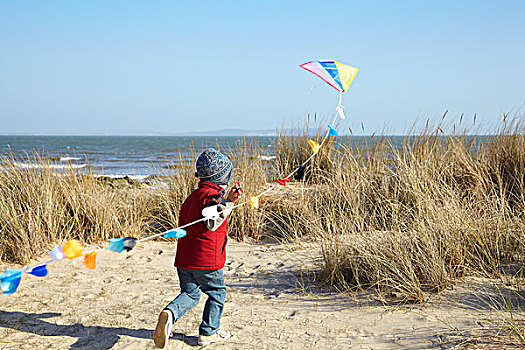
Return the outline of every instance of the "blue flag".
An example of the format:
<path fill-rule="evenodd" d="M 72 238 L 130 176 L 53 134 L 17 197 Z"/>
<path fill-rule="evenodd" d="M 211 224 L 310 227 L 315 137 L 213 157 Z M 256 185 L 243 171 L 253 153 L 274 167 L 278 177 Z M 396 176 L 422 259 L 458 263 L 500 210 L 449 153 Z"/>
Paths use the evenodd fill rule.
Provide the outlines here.
<path fill-rule="evenodd" d="M 21 278 L 22 273 L 21 270 L 10 269 L 6 269 L 0 276 L 2 294 L 6 295 L 13 294 L 17 289 L 19 285 Z"/>
<path fill-rule="evenodd" d="M 34 267 L 31 271 L 28 272 L 28 273 L 35 276 L 40 277 L 44 277 L 49 273 L 45 264 Z"/>
<path fill-rule="evenodd" d="M 186 232 L 184 229 L 176 228 L 166 232 L 163 237 L 166 238 L 174 238 L 178 239 L 183 237 L 186 236 Z"/>
<path fill-rule="evenodd" d="M 328 136 L 338 136 L 338 132 L 337 131 L 333 126 L 329 125 L 328 124 L 329 133 L 328 131 Z"/>

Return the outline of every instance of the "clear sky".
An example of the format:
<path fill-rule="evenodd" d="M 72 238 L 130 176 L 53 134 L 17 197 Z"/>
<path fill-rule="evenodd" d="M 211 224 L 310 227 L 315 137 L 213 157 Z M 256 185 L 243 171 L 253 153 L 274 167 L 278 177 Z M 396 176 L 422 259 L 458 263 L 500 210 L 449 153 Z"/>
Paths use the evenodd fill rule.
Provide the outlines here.
<path fill-rule="evenodd" d="M 343 98 L 349 120 L 346 126 L 355 129 L 363 123 L 368 133 L 385 128 L 390 133 L 405 133 L 416 120 L 436 118 L 448 109 L 452 119 L 463 113 L 470 119 L 475 113 L 489 124 L 501 119 L 503 112 L 518 113 L 525 103 L 525 1 L 519 1 L 258 1 L 51 1 L 0 0 L 0 133 L 81 134 L 134 134 L 171 133 L 228 128 L 273 129 L 287 123 L 301 124 L 311 112 L 327 117 L 337 104 L 338 92 L 297 65 L 317 59 L 336 60 L 359 68 L 360 72 Z"/>

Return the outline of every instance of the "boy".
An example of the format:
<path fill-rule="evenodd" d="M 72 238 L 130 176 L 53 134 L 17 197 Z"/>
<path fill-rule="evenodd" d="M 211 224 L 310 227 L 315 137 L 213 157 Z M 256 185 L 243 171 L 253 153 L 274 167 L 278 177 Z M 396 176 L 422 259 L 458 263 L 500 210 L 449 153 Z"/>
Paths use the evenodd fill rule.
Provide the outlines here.
<path fill-rule="evenodd" d="M 206 345 L 225 340 L 230 337 L 230 333 L 219 329 L 226 293 L 223 272 L 226 256 L 227 232 L 227 220 L 231 207 L 240 195 L 238 188 L 232 188 L 225 199 L 225 190 L 231 178 L 233 166 L 230 160 L 224 155 L 213 149 L 208 149 L 201 153 L 196 162 L 196 175 L 200 180 L 197 189 L 193 191 L 183 204 L 179 214 L 179 227 L 201 218 L 203 207 L 219 204 L 220 217 L 216 220 L 211 219 L 186 227 L 187 235 L 178 240 L 175 262 L 180 283 L 181 292 L 161 313 L 153 336 L 155 344 L 158 348 L 166 348 L 171 333 L 173 323 L 179 319 L 188 311 L 197 305 L 202 291 L 208 296 L 199 330 L 198 345 Z"/>

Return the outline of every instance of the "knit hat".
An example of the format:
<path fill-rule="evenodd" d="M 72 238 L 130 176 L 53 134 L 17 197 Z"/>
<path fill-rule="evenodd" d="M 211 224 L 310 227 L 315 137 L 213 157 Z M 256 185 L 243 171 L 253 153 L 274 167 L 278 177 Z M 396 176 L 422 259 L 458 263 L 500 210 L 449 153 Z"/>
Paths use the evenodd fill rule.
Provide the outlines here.
<path fill-rule="evenodd" d="M 209 148 L 200 154 L 196 162 L 196 171 L 195 176 L 200 178 L 201 181 L 207 181 L 219 185 L 227 185 L 231 178 L 233 167 L 232 163 L 225 155 L 214 149 Z"/>

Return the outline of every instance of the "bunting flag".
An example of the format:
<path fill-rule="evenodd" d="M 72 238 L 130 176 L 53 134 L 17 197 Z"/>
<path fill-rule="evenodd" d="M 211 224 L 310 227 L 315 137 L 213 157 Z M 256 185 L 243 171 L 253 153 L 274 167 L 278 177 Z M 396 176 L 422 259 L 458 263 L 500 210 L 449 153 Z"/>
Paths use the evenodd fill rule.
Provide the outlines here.
<path fill-rule="evenodd" d="M 339 104 L 336 108 L 336 112 L 339 117 L 344 120 L 345 118 L 344 110 L 344 106 L 341 105 L 341 102 L 339 102 Z"/>
<path fill-rule="evenodd" d="M 249 202 L 251 205 L 252 209 L 258 209 L 259 207 L 259 197 L 251 197 L 249 198 Z"/>
<path fill-rule="evenodd" d="M 207 219 L 215 220 L 220 217 L 219 216 L 218 205 L 214 205 L 207 207 L 203 208 L 201 213 L 203 217 Z"/>
<path fill-rule="evenodd" d="M 337 131 L 334 127 L 329 124 L 328 125 L 328 136 L 338 136 L 338 132 Z"/>
<path fill-rule="evenodd" d="M 65 259 L 65 255 L 64 254 L 61 246 L 55 246 L 49 254 L 49 255 L 53 261 L 59 261 Z"/>
<path fill-rule="evenodd" d="M 128 251 L 132 250 L 135 245 L 137 240 L 135 238 L 131 237 L 126 237 L 124 238 L 112 238 L 108 240 L 111 243 L 105 248 L 114 252 L 119 253 L 123 252 L 124 250 Z"/>
<path fill-rule="evenodd" d="M 48 273 L 47 266 L 46 264 L 42 264 L 42 265 L 35 266 L 35 267 L 31 269 L 28 273 L 35 276 L 40 277 L 45 277 Z"/>
<path fill-rule="evenodd" d="M 277 179 L 273 180 L 275 182 L 283 186 L 286 186 L 286 183 L 290 181 L 290 179 L 285 177 L 286 178 L 281 179 Z"/>
<path fill-rule="evenodd" d="M 120 253 L 124 251 L 124 238 L 110 238 L 108 241 L 111 243 L 105 248 L 107 249 L 117 253 Z"/>
<path fill-rule="evenodd" d="M 22 272 L 21 270 L 11 269 L 6 269 L 0 276 L 1 286 L 1 290 L 3 295 L 9 295 L 15 293 L 20 283 Z"/>
<path fill-rule="evenodd" d="M 136 245 L 137 241 L 137 239 L 132 237 L 125 237 L 123 241 L 124 246 L 124 250 L 127 252 L 131 251 Z"/>
<path fill-rule="evenodd" d="M 315 155 L 316 154 L 317 154 L 321 146 L 320 145 L 320 144 L 315 141 L 312 140 L 308 140 L 308 142 L 312 149 Z"/>
<path fill-rule="evenodd" d="M 297 169 L 295 176 L 294 174 L 294 179 L 299 180 L 300 180 L 304 177 L 306 166 L 304 165 L 300 165 Z"/>
<path fill-rule="evenodd" d="M 62 247 L 63 254 L 69 259 L 74 259 L 81 256 L 83 251 L 83 247 L 80 243 L 80 242 L 74 239 L 66 242 Z"/>
<path fill-rule="evenodd" d="M 186 236 L 187 232 L 183 229 L 177 228 L 167 231 L 163 236 L 165 238 L 173 238 L 178 239 Z"/>
<path fill-rule="evenodd" d="M 96 268 L 96 262 L 97 252 L 89 252 L 91 253 L 86 253 L 84 256 L 84 264 L 88 269 L 93 270 Z"/>

